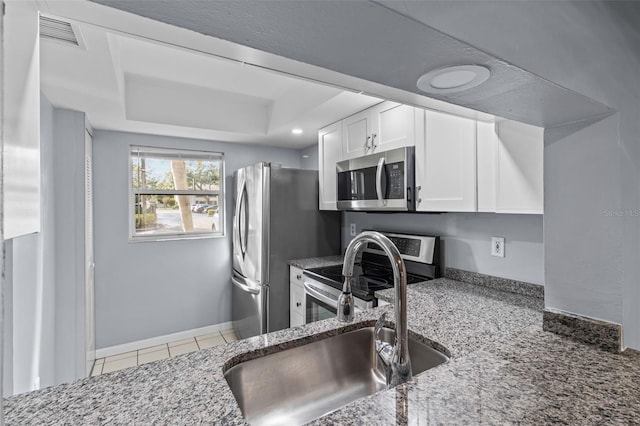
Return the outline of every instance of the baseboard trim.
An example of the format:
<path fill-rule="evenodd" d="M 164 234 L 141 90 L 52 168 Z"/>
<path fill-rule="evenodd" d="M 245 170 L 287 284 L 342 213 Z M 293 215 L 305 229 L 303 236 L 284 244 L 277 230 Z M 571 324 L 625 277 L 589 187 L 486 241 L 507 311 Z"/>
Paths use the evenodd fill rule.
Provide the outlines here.
<path fill-rule="evenodd" d="M 189 330 L 169 334 L 141 340 L 113 346 L 102 348 L 96 350 L 96 359 L 150 347 L 168 343 L 179 340 L 195 337 L 201 335 L 232 329 L 232 321 L 218 324 Z"/>
<path fill-rule="evenodd" d="M 567 337 L 580 342 L 595 345 L 601 349 L 611 352 L 618 353 L 621 351 L 622 336 L 622 326 L 617 324 L 555 310 L 546 309 L 543 313 L 543 330 Z"/>

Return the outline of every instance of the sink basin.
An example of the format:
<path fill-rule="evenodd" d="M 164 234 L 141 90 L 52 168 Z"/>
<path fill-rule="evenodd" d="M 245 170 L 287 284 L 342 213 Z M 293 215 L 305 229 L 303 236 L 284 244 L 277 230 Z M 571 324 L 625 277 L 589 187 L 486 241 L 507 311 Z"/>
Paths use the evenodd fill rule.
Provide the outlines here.
<path fill-rule="evenodd" d="M 386 387 L 383 365 L 375 350 L 374 327 L 367 327 L 334 336 L 237 364 L 225 371 L 225 377 L 247 421 L 252 425 L 287 424 L 302 424 L 318 418 L 362 397 L 376 393 Z M 409 336 L 409 351 L 414 375 L 448 361 L 447 356 L 427 345 Z M 388 342 L 393 342 L 395 331 L 385 327 L 381 333 L 381 338 Z"/>

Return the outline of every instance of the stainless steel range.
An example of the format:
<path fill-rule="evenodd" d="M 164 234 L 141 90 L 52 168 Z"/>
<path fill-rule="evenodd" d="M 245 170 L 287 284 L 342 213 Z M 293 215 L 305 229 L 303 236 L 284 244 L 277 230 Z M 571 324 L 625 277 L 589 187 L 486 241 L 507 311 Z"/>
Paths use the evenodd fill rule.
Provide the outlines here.
<path fill-rule="evenodd" d="M 336 316 L 338 297 L 341 293 L 343 284 L 342 265 L 305 269 L 303 275 L 305 298 L 305 324 Z M 360 264 L 355 266 L 351 284 L 352 293 L 355 300 L 356 312 L 377 306 L 378 302 L 374 295 L 376 291 L 393 287 L 393 274 L 389 260 L 377 245 L 369 243 L 363 251 Z M 439 237 L 431 236 L 422 236 L 392 233 L 383 233 L 394 243 L 399 250 L 407 268 L 407 285 L 440 277 L 440 244 Z"/>

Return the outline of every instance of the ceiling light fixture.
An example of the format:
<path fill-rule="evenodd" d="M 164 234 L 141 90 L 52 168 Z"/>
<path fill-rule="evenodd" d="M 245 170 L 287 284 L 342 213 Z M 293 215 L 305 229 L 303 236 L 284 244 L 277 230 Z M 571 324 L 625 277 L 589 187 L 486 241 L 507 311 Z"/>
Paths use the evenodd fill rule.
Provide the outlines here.
<path fill-rule="evenodd" d="M 429 93 L 452 93 L 466 90 L 478 86 L 490 78 L 490 70 L 486 67 L 475 65 L 461 65 L 442 68 L 430 71 L 420 77 L 417 82 L 417 86 L 421 91 Z"/>
<path fill-rule="evenodd" d="M 299 128 L 295 128 L 291 130 L 291 133 L 295 135 L 299 135 L 303 134 L 303 130 Z"/>

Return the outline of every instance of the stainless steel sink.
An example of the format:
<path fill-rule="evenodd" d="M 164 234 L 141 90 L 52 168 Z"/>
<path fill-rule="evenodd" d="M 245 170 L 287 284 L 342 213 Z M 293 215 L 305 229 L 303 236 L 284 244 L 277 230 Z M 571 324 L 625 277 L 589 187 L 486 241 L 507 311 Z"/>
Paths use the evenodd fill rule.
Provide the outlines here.
<path fill-rule="evenodd" d="M 362 397 L 373 394 L 385 388 L 384 370 L 375 348 L 374 327 L 366 327 L 240 363 L 225 371 L 225 377 L 247 421 L 253 425 L 302 424 L 318 418 Z M 448 361 L 447 356 L 429 346 L 409 336 L 409 351 L 414 375 Z M 391 329 L 384 328 L 380 338 L 392 344 L 395 332 Z"/>

